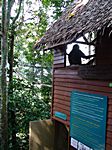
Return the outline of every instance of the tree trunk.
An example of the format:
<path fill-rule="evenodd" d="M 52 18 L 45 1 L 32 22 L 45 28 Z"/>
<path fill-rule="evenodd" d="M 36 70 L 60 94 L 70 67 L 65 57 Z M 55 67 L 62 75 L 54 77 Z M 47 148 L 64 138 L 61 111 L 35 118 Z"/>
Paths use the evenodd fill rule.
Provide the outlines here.
<path fill-rule="evenodd" d="M 8 95 L 9 93 L 13 95 L 13 87 L 12 83 L 13 75 L 13 57 L 14 39 L 14 32 L 10 34 L 12 35 L 11 40 L 12 40 L 10 44 L 10 62 L 9 60 L 10 65 L 9 84 L 10 82 L 9 89 L 10 87 L 10 92 L 8 91 L 7 82 L 7 71 L 8 53 L 8 34 L 10 21 L 10 17 L 11 9 L 15 1 L 16 0 L 2 0 L 2 18 L 1 31 L 2 35 L 1 40 L 1 104 L 0 102 L 1 106 L 1 140 L 0 138 L 1 145 L 0 150 L 7 150 L 8 148 L 8 118 L 7 111 Z M 11 112 L 13 120 L 13 124 L 14 130 L 12 132 L 12 145 L 15 145 L 16 143 L 16 139 L 15 122 L 15 112 Z M 21 9 L 21 5 L 23 0 L 20 0 L 19 4 L 19 8 L 16 17 L 13 19 L 12 24 L 12 29 L 14 29 L 13 31 L 15 30 L 15 26 L 14 28 L 15 23 L 19 16 Z M 13 149 L 15 150 L 15 148 Z"/>
<path fill-rule="evenodd" d="M 7 90 L 7 65 L 8 59 L 7 55 L 8 57 L 7 41 L 7 19 L 6 0 L 3 0 L 2 3 L 2 26 L 1 24 L 2 29 L 0 30 L 2 30 L 1 47 L 1 106 L 2 104 L 1 113 L 1 149 L 3 150 L 7 150 L 8 148 L 8 131 L 7 114 L 7 103 L 8 99 Z"/>
<path fill-rule="evenodd" d="M 12 30 L 10 38 L 10 42 L 9 49 L 10 49 L 9 52 L 9 56 L 8 60 L 9 64 L 9 88 L 8 92 L 9 98 L 9 103 L 12 102 L 14 103 L 13 98 L 13 62 L 14 58 L 13 60 L 14 46 L 14 31 Z M 16 133 L 16 117 L 15 112 L 15 108 L 14 106 L 13 110 L 9 108 L 8 111 L 8 113 L 11 119 L 7 121 L 10 121 L 11 126 L 12 130 L 11 135 L 9 135 L 9 139 L 11 137 L 12 150 L 15 150 L 17 148 Z"/>
<path fill-rule="evenodd" d="M 9 96 L 9 104 L 12 101 L 14 104 L 13 97 L 13 69 L 14 55 L 13 57 L 14 53 L 14 39 L 16 24 L 15 25 L 17 18 L 18 20 L 19 15 L 21 11 L 22 1 L 24 0 L 20 0 L 19 3 L 19 8 L 17 13 L 15 17 L 12 22 L 11 27 L 11 35 L 9 39 L 10 39 L 9 52 L 9 56 L 8 60 L 9 64 L 9 88 L 8 92 Z M 17 149 L 17 145 L 16 134 L 16 119 L 15 108 L 14 106 L 13 110 L 9 108 L 8 109 L 8 110 L 11 120 L 9 120 L 10 122 L 10 126 L 11 124 L 12 130 L 11 135 L 9 135 L 9 139 L 11 137 L 12 150 L 13 150 Z M 8 12 L 9 17 L 10 15 L 11 9 L 13 5 L 14 1 L 15 0 L 12 0 L 10 3 L 10 0 L 7 2 L 9 2 L 8 7 L 9 5 L 8 9 L 9 10 Z"/>

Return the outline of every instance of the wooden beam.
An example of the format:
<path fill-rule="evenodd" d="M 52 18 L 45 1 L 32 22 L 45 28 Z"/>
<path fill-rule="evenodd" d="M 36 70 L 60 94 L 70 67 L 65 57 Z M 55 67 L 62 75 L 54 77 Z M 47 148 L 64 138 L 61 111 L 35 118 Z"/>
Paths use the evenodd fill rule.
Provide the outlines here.
<path fill-rule="evenodd" d="M 73 41 L 76 43 L 88 45 L 93 45 L 94 46 L 96 45 L 92 42 L 88 43 L 90 42 L 86 43 L 88 42 L 78 41 Z"/>
<path fill-rule="evenodd" d="M 89 42 L 83 33 L 82 36 L 86 43 L 90 43 Z"/>

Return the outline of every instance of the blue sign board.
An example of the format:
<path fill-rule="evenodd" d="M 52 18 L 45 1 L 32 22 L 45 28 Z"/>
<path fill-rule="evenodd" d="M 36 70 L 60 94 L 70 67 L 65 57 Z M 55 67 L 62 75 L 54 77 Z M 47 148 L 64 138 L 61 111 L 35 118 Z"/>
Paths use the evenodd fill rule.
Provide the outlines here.
<path fill-rule="evenodd" d="M 56 116 L 54 117 L 57 117 L 61 119 L 66 120 L 67 119 L 67 115 L 63 113 L 59 112 L 56 111 L 54 115 Z"/>
<path fill-rule="evenodd" d="M 71 94 L 71 105 L 70 124 L 70 136 L 80 142 L 84 144 L 94 150 L 105 150 L 105 146 L 106 128 L 106 123 L 107 105 L 107 96 L 105 96 L 94 94 L 86 93 L 77 91 L 73 91 Z"/>

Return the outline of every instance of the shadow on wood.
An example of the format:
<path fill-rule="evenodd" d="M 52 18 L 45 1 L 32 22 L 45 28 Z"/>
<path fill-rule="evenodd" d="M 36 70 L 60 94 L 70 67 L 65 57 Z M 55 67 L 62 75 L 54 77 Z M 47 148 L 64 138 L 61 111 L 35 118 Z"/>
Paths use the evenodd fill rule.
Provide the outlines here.
<path fill-rule="evenodd" d="M 32 121 L 30 122 L 29 133 L 30 131 L 29 136 L 30 136 L 29 139 L 29 150 L 53 150 L 54 140 L 54 126 L 51 120 L 44 120 L 42 121 Z"/>
<path fill-rule="evenodd" d="M 49 118 L 49 120 L 36 121 L 32 121 L 30 122 L 29 133 L 29 150 L 68 150 L 68 133 L 67 129 L 64 124 L 57 122 L 58 121 L 52 122 Z"/>

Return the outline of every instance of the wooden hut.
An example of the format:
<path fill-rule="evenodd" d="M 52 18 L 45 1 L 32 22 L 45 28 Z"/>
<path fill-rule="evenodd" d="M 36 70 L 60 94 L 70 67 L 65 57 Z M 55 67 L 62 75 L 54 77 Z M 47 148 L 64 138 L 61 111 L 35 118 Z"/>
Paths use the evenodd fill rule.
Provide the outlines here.
<path fill-rule="evenodd" d="M 57 134 L 59 130 L 59 137 L 56 139 L 58 143 L 60 135 L 67 143 L 69 148 L 57 148 L 57 150 L 74 149 L 81 149 L 85 148 L 85 150 L 112 150 L 112 0 L 89 0 L 86 4 L 80 3 L 74 3 L 65 10 L 62 15 L 47 31 L 40 41 L 37 41 L 35 48 L 40 49 L 44 47 L 45 50 L 49 49 L 53 49 L 54 53 L 53 74 L 53 85 L 51 118 L 54 120 Z M 92 44 L 95 48 L 96 57 L 96 61 L 94 65 L 82 65 L 66 66 L 66 45 L 74 42 L 81 44 L 85 44 L 91 46 Z M 89 118 L 79 117 L 73 119 L 73 115 L 79 115 L 83 109 L 82 116 L 88 114 L 94 118 L 98 118 L 90 122 Z M 66 128 L 66 136 L 61 136 L 64 131 L 58 128 L 63 124 Z M 94 35 L 94 39 L 90 40 L 86 39 L 86 34 L 90 35 Z M 95 128 L 90 124 L 93 124 L 99 127 L 98 131 L 91 129 Z M 99 111 L 104 110 L 100 115 L 94 111 L 98 109 Z M 101 99 L 99 103 L 97 103 L 97 98 Z M 96 139 L 92 138 L 94 135 L 92 134 L 97 134 L 95 138 Z M 78 40 L 82 36 L 83 41 Z M 80 139 L 81 135 L 84 136 L 82 140 Z M 78 97 L 77 94 L 82 95 L 82 97 Z M 99 125 L 98 120 L 100 120 L 101 126 Z M 99 135 L 103 133 L 102 137 L 102 139 Z M 82 122 L 86 121 L 86 125 Z M 79 128 L 79 131 L 74 129 Z M 90 99 L 91 103 L 87 101 Z M 82 128 L 83 125 L 86 128 Z M 84 95 L 87 99 L 85 100 Z M 91 98 L 95 96 L 96 98 Z M 94 109 L 92 108 L 94 104 Z M 90 136 L 90 131 L 91 133 L 91 137 Z M 88 128 L 90 129 L 88 132 Z"/>

